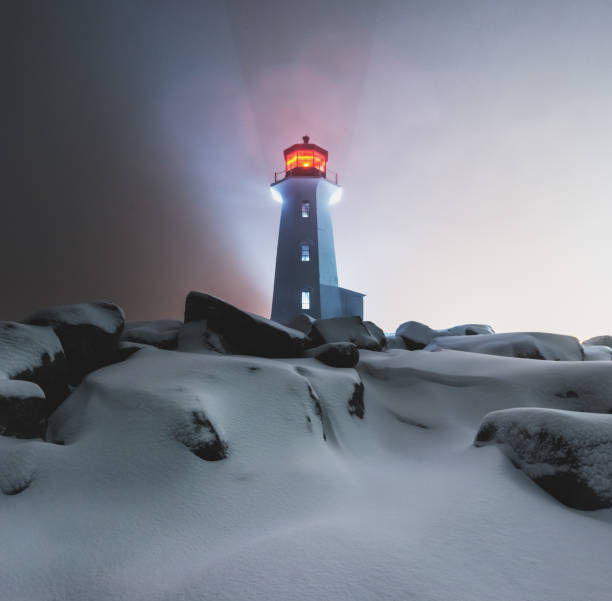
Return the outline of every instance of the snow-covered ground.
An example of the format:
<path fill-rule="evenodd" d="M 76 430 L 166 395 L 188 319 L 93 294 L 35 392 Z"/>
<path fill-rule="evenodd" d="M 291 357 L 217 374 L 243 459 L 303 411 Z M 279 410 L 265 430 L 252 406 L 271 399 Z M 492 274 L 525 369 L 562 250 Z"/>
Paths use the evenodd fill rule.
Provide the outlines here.
<path fill-rule="evenodd" d="M 537 361 L 447 350 L 437 352 L 394 350 L 382 353 L 363 351 L 357 369 L 329 368 L 312 358 L 272 360 L 253 357 L 187 353 L 146 348 L 123 362 L 91 373 L 52 416 L 48 439 L 65 444 L 0 437 L 0 483 L 5 491 L 26 489 L 14 495 L 0 494 L 0 598 L 12 601 L 182 600 L 339 601 L 611 601 L 612 508 L 585 513 L 562 505 L 515 468 L 496 445 L 477 448 L 472 444 L 482 417 L 492 411 L 518 406 L 608 412 L 612 404 L 612 361 Z M 216 440 L 228 457 L 208 462 L 192 452 Z M 360 378 L 365 386 L 365 412 L 362 420 L 354 409 Z"/>

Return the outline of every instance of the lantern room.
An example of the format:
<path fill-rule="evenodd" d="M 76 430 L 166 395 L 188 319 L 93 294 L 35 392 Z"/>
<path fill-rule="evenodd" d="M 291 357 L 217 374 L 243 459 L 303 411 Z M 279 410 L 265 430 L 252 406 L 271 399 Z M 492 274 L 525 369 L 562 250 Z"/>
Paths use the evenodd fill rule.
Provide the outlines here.
<path fill-rule="evenodd" d="M 328 156 L 328 152 L 324 149 L 314 144 L 309 144 L 309 136 L 303 136 L 303 143 L 294 145 L 284 150 L 285 168 L 287 175 L 291 174 L 300 175 L 321 175 L 325 176 Z"/>

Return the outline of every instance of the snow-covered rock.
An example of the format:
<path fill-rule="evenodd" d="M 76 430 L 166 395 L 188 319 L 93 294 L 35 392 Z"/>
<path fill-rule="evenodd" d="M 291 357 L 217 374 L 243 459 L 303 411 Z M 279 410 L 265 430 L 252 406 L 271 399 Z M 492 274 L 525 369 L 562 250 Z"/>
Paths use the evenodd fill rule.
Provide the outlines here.
<path fill-rule="evenodd" d="M 149 345 L 166 350 L 172 350 L 177 348 L 178 338 L 179 331 L 183 324 L 180 320 L 154 320 L 152 321 L 132 321 L 126 322 L 121 338 L 122 341 L 126 341 Z"/>
<path fill-rule="evenodd" d="M 400 336 L 404 341 L 408 350 L 421 350 L 431 342 L 434 338 L 444 336 L 457 336 L 480 335 L 494 334 L 494 330 L 489 325 L 477 324 L 464 324 L 441 330 L 435 330 L 424 324 L 414 321 L 409 321 L 400 325 L 396 331 L 396 335 Z"/>
<path fill-rule="evenodd" d="M 0 378 L 0 435 L 14 436 L 26 438 L 43 437 L 46 424 L 45 419 L 55 407 L 47 399 L 42 389 L 32 382 L 19 380 L 10 380 L 6 378 Z"/>
<path fill-rule="evenodd" d="M 406 350 L 407 346 L 404 340 L 401 336 L 397 335 L 386 335 L 385 340 L 385 348 L 389 350 L 392 349 L 401 349 Z"/>
<path fill-rule="evenodd" d="M 424 349 L 428 351 L 435 351 L 446 349 L 510 357 L 562 361 L 583 361 L 583 348 L 576 338 L 569 336 L 545 333 L 520 333 L 510 333 L 464 336 L 445 336 L 436 338 Z"/>
<path fill-rule="evenodd" d="M 587 345 L 583 347 L 585 361 L 608 361 L 612 360 L 612 348 L 608 346 L 600 345 Z"/>
<path fill-rule="evenodd" d="M 372 335 L 360 317 L 356 316 L 342 317 L 322 319 L 316 320 L 310 331 L 309 336 L 315 346 L 335 342 L 352 342 L 359 348 L 378 351 L 382 349 L 381 344 L 376 337 Z"/>
<path fill-rule="evenodd" d="M 312 325 L 315 321 L 315 318 L 305 313 L 300 313 L 293 318 L 289 324 L 289 327 L 300 331 L 306 334 L 310 331 Z"/>
<path fill-rule="evenodd" d="M 301 356 L 305 347 L 307 338 L 304 333 L 256 315 L 243 311 L 232 305 L 211 295 L 193 291 L 187 295 L 185 310 L 185 324 L 192 322 L 206 321 L 206 329 L 215 333 L 219 336 L 221 345 L 229 352 L 233 353 L 275 358 Z"/>
<path fill-rule="evenodd" d="M 363 321 L 366 328 L 371 335 L 377 342 L 380 348 L 383 349 L 386 347 L 386 337 L 383 329 L 378 326 L 372 321 Z"/>
<path fill-rule="evenodd" d="M 12 322 L 0 322 L 0 430 L 7 434 L 29 437 L 42 435 L 43 421 L 69 394 L 68 382 L 68 372 L 65 355 L 59 339 L 51 328 Z M 22 380 L 26 382 L 16 382 Z"/>
<path fill-rule="evenodd" d="M 499 411 L 488 414 L 482 421 L 475 440 L 477 446 L 492 443 L 501 444 L 515 464 L 540 486 L 564 504 L 577 509 L 590 510 L 612 507 L 612 415 L 582 413 L 547 409 L 519 408 Z"/>
<path fill-rule="evenodd" d="M 340 368 L 350 368 L 355 366 L 359 360 L 359 351 L 356 345 L 350 342 L 331 342 L 306 351 L 306 356 L 311 356 L 328 365 Z"/>
<path fill-rule="evenodd" d="M 586 346 L 607 346 L 612 348 L 612 335 L 602 335 L 600 336 L 596 336 L 582 342 L 582 344 Z"/>
<path fill-rule="evenodd" d="M 89 372 L 114 362 L 121 358 L 116 356 L 124 323 L 124 312 L 119 306 L 111 302 L 97 301 L 93 302 L 46 308 L 29 316 L 24 322 L 29 324 L 52 327 L 61 341 L 69 366 L 71 384 L 77 384 Z"/>

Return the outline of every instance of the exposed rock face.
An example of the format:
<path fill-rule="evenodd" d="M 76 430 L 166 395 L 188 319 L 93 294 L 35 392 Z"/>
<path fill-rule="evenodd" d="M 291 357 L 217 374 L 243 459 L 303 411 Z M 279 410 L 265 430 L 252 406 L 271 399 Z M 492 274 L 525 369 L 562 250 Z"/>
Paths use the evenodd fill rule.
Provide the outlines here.
<path fill-rule="evenodd" d="M 398 349 L 407 350 L 407 346 L 404 340 L 401 336 L 395 335 L 386 336 L 385 347 L 387 350 L 394 349 Z"/>
<path fill-rule="evenodd" d="M 177 439 L 184 444 L 193 453 L 200 458 L 206 461 L 217 461 L 226 458 L 228 454 L 228 444 L 220 438 L 216 430 L 203 411 L 192 411 L 191 416 L 191 421 L 184 429 L 177 433 Z"/>
<path fill-rule="evenodd" d="M 378 326 L 373 322 L 369 321 L 365 321 L 364 324 L 372 337 L 374 337 L 382 349 L 386 347 L 386 337 L 383 329 Z"/>
<path fill-rule="evenodd" d="M 43 437 L 46 424 L 46 418 L 54 408 L 46 398 L 42 389 L 37 385 L 29 381 L 12 380 L 0 378 L 0 434 L 22 438 L 30 438 Z"/>
<path fill-rule="evenodd" d="M 0 322 L 0 433 L 27 438 L 41 436 L 44 431 L 44 420 L 69 394 L 67 362 L 60 341 L 52 329 L 47 327 L 29 325 L 13 322 Z"/>
<path fill-rule="evenodd" d="M 324 363 L 333 367 L 344 368 L 351 368 L 358 364 L 359 358 L 359 351 L 356 345 L 350 342 L 340 342 L 336 343 L 328 343 L 307 351 L 307 356 L 312 356 Z"/>
<path fill-rule="evenodd" d="M 47 308 L 33 314 L 23 321 L 30 324 L 52 327 L 60 340 L 67 358 L 70 372 L 70 383 L 76 385 L 89 372 L 115 362 L 120 358 L 116 354 L 119 347 L 119 341 L 124 325 L 124 314 L 122 309 L 114 303 L 102 301 Z"/>
<path fill-rule="evenodd" d="M 152 321 L 138 321 L 126 322 L 121 338 L 122 341 L 151 345 L 164 350 L 175 350 L 177 346 L 179 331 L 183 323 L 177 320 L 156 320 Z"/>
<path fill-rule="evenodd" d="M 313 317 L 305 313 L 301 313 L 294 317 L 289 324 L 289 327 L 293 328 L 306 334 L 311 330 L 312 324 L 316 321 Z"/>
<path fill-rule="evenodd" d="M 315 346 L 335 342 L 351 342 L 360 348 L 377 351 L 383 350 L 381 344 L 370 332 L 360 317 L 356 316 L 350 317 L 342 317 L 316 320 L 311 329 L 309 336 Z"/>
<path fill-rule="evenodd" d="M 494 334 L 494 330 L 490 326 L 481 324 L 464 324 L 441 330 L 435 330 L 424 324 L 414 321 L 409 321 L 400 325 L 396 331 L 396 335 L 400 336 L 404 341 L 408 350 L 421 350 L 437 337 L 448 336 L 457 336 L 482 335 Z"/>
<path fill-rule="evenodd" d="M 548 409 L 523 408 L 496 411 L 487 415 L 482 421 L 475 440 L 476 447 L 494 443 L 500 444 L 513 463 L 546 491 L 564 504 L 577 509 L 590 510 L 612 507 L 612 415 L 583 413 Z"/>
<path fill-rule="evenodd" d="M 198 292 L 190 292 L 186 299 L 185 316 L 185 323 L 201 321 L 207 321 L 206 328 L 222 337 L 223 345 L 228 352 L 274 358 L 291 357 L 297 357 L 302 355 L 308 339 L 304 333 L 242 310 L 211 295 Z"/>
<path fill-rule="evenodd" d="M 365 414 L 364 391 L 364 386 L 361 381 L 355 384 L 354 387 L 353 393 L 351 397 L 348 402 L 348 406 L 349 414 L 357 417 L 363 419 Z"/>
<path fill-rule="evenodd" d="M 450 336 L 436 337 L 424 350 L 432 351 L 447 349 L 510 357 L 562 361 L 582 361 L 584 357 L 582 347 L 576 338 L 569 336 L 545 333 L 520 333 L 515 333 L 463 336 Z"/>

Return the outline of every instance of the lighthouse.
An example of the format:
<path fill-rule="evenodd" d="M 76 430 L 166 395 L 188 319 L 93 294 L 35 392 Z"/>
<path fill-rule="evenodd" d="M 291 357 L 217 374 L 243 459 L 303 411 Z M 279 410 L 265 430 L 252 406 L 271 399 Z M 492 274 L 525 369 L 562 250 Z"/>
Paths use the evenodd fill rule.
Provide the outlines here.
<path fill-rule="evenodd" d="M 272 194 L 282 205 L 278 240 L 271 320 L 287 324 L 300 313 L 305 313 L 316 319 L 357 315 L 363 317 L 363 294 L 339 287 L 332 225 L 331 206 L 340 199 L 342 189 L 338 184 L 337 174 L 327 170 L 328 151 L 317 145 L 311 144 L 308 136 L 304 136 L 302 144 L 295 144 L 284 150 L 285 170 L 275 174 L 274 181 L 271 185 Z"/>

